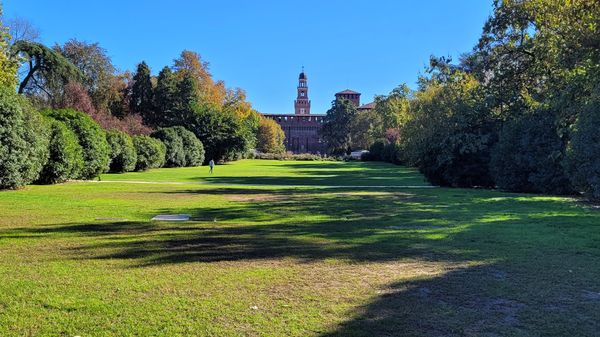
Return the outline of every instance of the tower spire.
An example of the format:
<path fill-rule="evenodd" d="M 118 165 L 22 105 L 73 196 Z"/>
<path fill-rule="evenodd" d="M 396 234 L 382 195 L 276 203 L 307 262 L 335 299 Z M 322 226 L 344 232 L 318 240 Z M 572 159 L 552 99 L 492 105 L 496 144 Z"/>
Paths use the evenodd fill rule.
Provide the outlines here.
<path fill-rule="evenodd" d="M 307 77 L 304 71 L 304 66 L 302 66 L 302 71 L 299 76 L 299 83 L 297 89 L 297 97 L 294 102 L 295 114 L 298 115 L 306 115 L 310 114 L 310 107 L 311 103 L 308 98 L 308 94 Z"/>

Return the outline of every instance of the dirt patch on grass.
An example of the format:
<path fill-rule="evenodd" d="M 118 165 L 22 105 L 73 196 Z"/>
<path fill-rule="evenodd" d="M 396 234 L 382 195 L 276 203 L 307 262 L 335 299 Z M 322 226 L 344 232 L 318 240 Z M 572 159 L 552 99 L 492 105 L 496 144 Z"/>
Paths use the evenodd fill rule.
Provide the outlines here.
<path fill-rule="evenodd" d="M 224 196 L 228 201 L 243 202 L 255 202 L 276 201 L 289 200 L 292 195 L 272 194 L 232 194 Z"/>

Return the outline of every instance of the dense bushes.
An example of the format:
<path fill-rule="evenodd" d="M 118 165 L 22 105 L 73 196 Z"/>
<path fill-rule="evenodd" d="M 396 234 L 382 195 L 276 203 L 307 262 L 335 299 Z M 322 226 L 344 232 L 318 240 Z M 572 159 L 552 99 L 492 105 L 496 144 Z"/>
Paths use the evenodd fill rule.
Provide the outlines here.
<path fill-rule="evenodd" d="M 122 131 L 112 130 L 107 133 L 106 137 L 111 150 L 110 157 L 109 172 L 119 173 L 132 171 L 136 168 L 137 155 L 131 137 Z"/>
<path fill-rule="evenodd" d="M 200 166 L 204 161 L 205 151 L 202 143 L 194 134 L 194 133 L 180 126 L 172 127 L 177 133 L 182 141 L 185 158 L 184 166 L 190 167 L 193 166 Z"/>
<path fill-rule="evenodd" d="M 176 129 L 172 128 L 164 128 L 158 130 L 151 134 L 151 137 L 155 138 L 163 142 L 166 148 L 165 167 L 181 167 L 185 166 L 186 159 L 182 139 Z"/>
<path fill-rule="evenodd" d="M 135 170 L 138 171 L 142 171 L 153 168 L 158 168 L 163 166 L 165 162 L 166 147 L 160 140 L 152 138 L 148 136 L 133 136 L 132 139 L 137 156 L 137 160 Z"/>
<path fill-rule="evenodd" d="M 79 144 L 77 136 L 63 123 L 57 120 L 47 119 L 50 126 L 50 136 L 48 161 L 44 166 L 37 182 L 44 184 L 51 184 L 64 182 L 70 179 L 78 177 L 84 165 L 83 150 Z"/>
<path fill-rule="evenodd" d="M 595 104 L 589 104 L 581 114 L 574 127 L 572 140 L 568 148 L 565 166 L 570 173 L 570 179 L 572 183 L 578 190 L 583 192 L 588 196 L 594 199 L 600 199 L 600 113 L 597 107 L 600 106 L 600 102 L 596 100 Z"/>
<path fill-rule="evenodd" d="M 109 146 L 106 139 L 105 133 L 89 116 L 84 113 L 69 109 L 54 110 L 47 111 L 46 115 L 57 120 L 64 122 L 77 136 L 80 144 L 83 149 L 83 156 L 85 164 L 78 177 L 82 179 L 91 179 L 108 169 L 109 159 Z"/>
<path fill-rule="evenodd" d="M 48 137 L 46 125 L 40 117 L 25 100 L 14 92 L 14 88 L 0 86 L 0 189 L 16 188 L 36 180 L 47 158 Z"/>
<path fill-rule="evenodd" d="M 542 112 L 538 114 L 529 115 L 506 123 L 503 128 L 498 142 L 493 149 L 490 164 L 490 170 L 498 187 L 507 190 L 522 192 L 535 192 L 564 194 L 571 191 L 569 182 L 561 164 L 563 157 L 563 144 L 556 131 L 555 120 L 551 114 Z"/>

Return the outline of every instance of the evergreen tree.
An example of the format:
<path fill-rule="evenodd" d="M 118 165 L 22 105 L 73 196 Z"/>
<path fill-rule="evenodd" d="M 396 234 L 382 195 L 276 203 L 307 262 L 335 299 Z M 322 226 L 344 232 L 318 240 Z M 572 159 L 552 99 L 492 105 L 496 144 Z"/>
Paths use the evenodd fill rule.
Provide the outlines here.
<path fill-rule="evenodd" d="M 193 115 L 198 106 L 197 85 L 195 80 L 190 75 L 185 75 L 177 84 L 176 96 L 174 102 L 174 109 L 175 111 L 173 125 L 185 125 L 186 121 L 190 119 Z"/>
<path fill-rule="evenodd" d="M 169 67 L 164 67 L 159 74 L 154 96 L 154 117 L 147 123 L 153 126 L 157 126 L 164 127 L 169 125 L 173 125 L 173 120 L 175 117 L 175 104 L 178 94 L 178 86 L 177 79 Z"/>
<path fill-rule="evenodd" d="M 141 114 L 145 122 L 149 124 L 153 118 L 152 114 L 153 106 L 153 89 L 152 87 L 150 70 L 145 62 L 141 62 L 138 66 L 135 74 L 133 77 L 133 83 L 131 92 L 130 107 L 132 112 Z"/>

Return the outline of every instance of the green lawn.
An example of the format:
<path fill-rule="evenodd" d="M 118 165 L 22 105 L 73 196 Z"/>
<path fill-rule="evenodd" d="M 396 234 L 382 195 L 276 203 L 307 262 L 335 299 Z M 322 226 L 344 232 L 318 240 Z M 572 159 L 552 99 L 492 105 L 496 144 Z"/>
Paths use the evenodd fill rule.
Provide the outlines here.
<path fill-rule="evenodd" d="M 600 325 L 600 210 L 568 198 L 463 189 L 418 189 L 397 187 L 426 184 L 414 170 L 377 163 L 255 161 L 248 160 L 216 167 L 215 175 L 209 176 L 206 167 L 187 169 L 162 169 L 149 172 L 102 176 L 105 183 L 86 182 L 47 186 L 30 186 L 20 191 L 0 191 L 0 336 L 447 336 L 598 336 Z M 160 213 L 190 213 L 194 221 L 182 223 L 150 222 L 150 217 Z M 391 187 L 321 189 L 319 185 Z M 163 182 L 138 184 L 129 181 Z"/>

